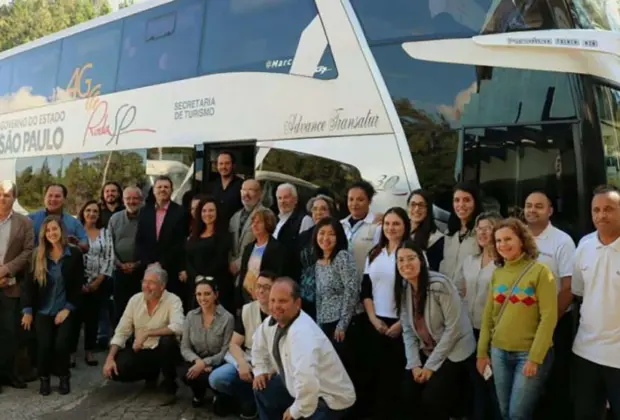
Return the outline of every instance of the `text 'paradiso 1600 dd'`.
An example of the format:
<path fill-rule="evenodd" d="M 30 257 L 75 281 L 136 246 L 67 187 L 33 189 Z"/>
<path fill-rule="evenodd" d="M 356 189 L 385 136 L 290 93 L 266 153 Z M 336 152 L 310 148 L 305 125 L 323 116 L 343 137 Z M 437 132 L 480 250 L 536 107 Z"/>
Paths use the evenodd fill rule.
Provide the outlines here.
<path fill-rule="evenodd" d="M 41 206 L 40 186 L 52 180 L 65 183 L 71 192 L 68 210 L 74 215 L 82 199 L 96 197 L 106 179 L 149 187 L 156 176 L 166 174 L 172 178 L 177 202 L 188 191 L 200 191 L 214 175 L 213 158 L 224 148 L 235 153 L 238 173 L 259 178 L 265 188 L 265 201 L 273 200 L 274 187 L 283 182 L 295 183 L 303 199 L 320 187 L 330 188 L 341 201 L 349 184 L 360 179 L 370 180 L 378 191 L 372 206 L 378 212 L 394 205 L 404 205 L 409 192 L 420 186 L 434 193 L 436 218 L 446 221 L 451 204 L 451 189 L 458 180 L 479 183 L 485 207 L 507 214 L 519 214 L 526 192 L 543 187 L 555 202 L 555 224 L 576 236 L 589 231 L 588 198 L 593 187 L 604 182 L 620 184 L 620 9 L 618 0 L 572 0 L 567 2 L 504 0 L 228 0 L 157 0 L 141 3 L 49 36 L 0 54 L 0 178 L 16 180 L 21 190 L 16 210 L 28 211 Z"/>

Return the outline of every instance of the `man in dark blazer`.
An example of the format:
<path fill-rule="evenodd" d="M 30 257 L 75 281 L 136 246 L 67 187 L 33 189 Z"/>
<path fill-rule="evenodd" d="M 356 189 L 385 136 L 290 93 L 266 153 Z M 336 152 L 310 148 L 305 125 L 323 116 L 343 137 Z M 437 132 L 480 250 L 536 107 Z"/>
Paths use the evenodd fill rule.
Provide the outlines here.
<path fill-rule="evenodd" d="M 155 204 L 147 203 L 140 212 L 136 236 L 136 259 L 143 268 L 153 263 L 157 262 L 166 270 L 169 280 L 167 284 L 167 289 L 181 298 L 185 298 L 185 284 L 180 281 L 179 274 L 183 267 L 184 247 L 188 235 L 186 213 L 180 205 L 171 201 L 173 186 L 171 179 L 167 176 L 158 176 L 155 181 L 153 188 Z"/>
<path fill-rule="evenodd" d="M 13 212 L 13 205 L 16 199 L 17 190 L 15 184 L 11 181 L 1 181 L 0 186 L 0 339 L 2 343 L 0 354 L 0 374 L 4 382 L 18 388 L 25 388 L 25 383 L 18 377 L 16 369 L 16 357 L 18 350 L 23 347 L 22 353 L 27 354 L 25 335 L 19 334 L 18 325 L 20 314 L 20 285 L 26 272 L 29 268 L 34 246 L 34 231 L 32 221 L 26 216 Z"/>

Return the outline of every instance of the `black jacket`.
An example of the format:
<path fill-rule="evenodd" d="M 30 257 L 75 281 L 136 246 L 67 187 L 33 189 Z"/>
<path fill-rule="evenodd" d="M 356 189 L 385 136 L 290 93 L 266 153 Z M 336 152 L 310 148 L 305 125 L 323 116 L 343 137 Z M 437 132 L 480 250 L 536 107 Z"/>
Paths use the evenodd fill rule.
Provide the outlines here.
<path fill-rule="evenodd" d="M 287 259 L 289 254 L 284 246 L 277 239 L 269 238 L 261 260 L 260 271 L 271 271 L 277 276 L 286 275 Z M 237 310 L 244 304 L 252 300 L 243 287 L 243 283 L 248 270 L 248 265 L 256 240 L 244 247 L 242 255 L 235 304 Z"/>
<path fill-rule="evenodd" d="M 158 238 L 156 232 L 156 210 L 154 204 L 147 204 L 141 209 L 138 222 L 135 245 L 136 261 L 140 261 L 142 269 L 151 264 L 157 262 L 168 272 L 168 290 L 179 295 L 180 287 L 178 276 L 184 265 L 184 247 L 188 235 L 187 228 L 186 213 L 182 207 L 174 202 L 170 202 Z"/>
<path fill-rule="evenodd" d="M 85 282 L 83 254 L 77 246 L 69 245 L 70 256 L 63 256 L 61 264 L 61 269 L 65 287 L 66 301 L 77 309 L 80 305 L 82 293 L 81 290 Z M 32 269 L 28 269 L 21 289 L 20 303 L 22 308 L 31 308 L 34 314 L 44 303 L 44 299 L 50 291 L 49 283 L 42 287 L 39 284 L 34 278 Z M 33 255 L 37 255 L 37 249 L 35 248 Z"/>

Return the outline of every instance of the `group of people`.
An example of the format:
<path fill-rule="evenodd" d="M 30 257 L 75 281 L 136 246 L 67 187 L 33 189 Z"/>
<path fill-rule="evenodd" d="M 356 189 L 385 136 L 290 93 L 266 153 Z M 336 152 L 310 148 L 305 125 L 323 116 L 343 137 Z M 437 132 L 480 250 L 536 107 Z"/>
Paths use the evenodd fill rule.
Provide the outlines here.
<path fill-rule="evenodd" d="M 118 202 L 121 187 L 111 182 L 104 187 L 101 202 L 86 202 L 76 219 L 61 210 L 68 191 L 60 184 L 47 187 L 44 209 L 25 218 L 11 211 L 17 190 L 11 182 L 0 185 L 0 288 L 4 331 L 9 331 L 11 313 L 20 312 L 24 330 L 35 329 L 37 374 L 41 379 L 41 394 L 50 394 L 50 374 L 60 376 L 59 393 L 69 393 L 69 371 L 83 323 L 86 365 L 96 365 L 93 352 L 109 292 L 113 295 L 115 329 L 103 369 L 104 376 L 116 381 L 146 381 L 147 386 L 160 386 L 164 405 L 174 402 L 179 377 L 193 390 L 193 406 L 202 406 L 213 394 L 212 409 L 221 416 L 236 412 L 242 418 L 283 419 L 394 419 L 411 418 L 442 420 L 457 417 L 506 420 L 548 418 L 600 419 L 607 413 L 620 420 L 620 317 L 614 301 L 620 290 L 620 189 L 604 185 L 593 192 L 591 217 L 597 231 L 583 238 L 577 248 L 570 236 L 552 224 L 553 200 L 543 191 L 532 191 L 524 201 L 524 221 L 484 210 L 479 189 L 469 184 L 456 184 L 447 231 L 441 232 L 433 217 L 433 198 L 426 190 L 415 190 L 408 197 L 406 210 L 397 206 L 377 215 L 370 210 L 375 188 L 363 180 L 349 186 L 344 209 L 329 190 L 320 190 L 303 206 L 294 185 L 283 183 L 276 190 L 277 213 L 263 206 L 261 183 L 234 175 L 234 155 L 223 151 L 217 158 L 218 179 L 208 195 L 188 195 L 184 207 L 171 201 L 173 184 L 165 175 L 154 180 L 152 199 L 143 202 L 141 190 L 131 186 L 122 191 L 123 205 Z M 5 374 L 14 385 L 20 382 L 4 358 Z"/>

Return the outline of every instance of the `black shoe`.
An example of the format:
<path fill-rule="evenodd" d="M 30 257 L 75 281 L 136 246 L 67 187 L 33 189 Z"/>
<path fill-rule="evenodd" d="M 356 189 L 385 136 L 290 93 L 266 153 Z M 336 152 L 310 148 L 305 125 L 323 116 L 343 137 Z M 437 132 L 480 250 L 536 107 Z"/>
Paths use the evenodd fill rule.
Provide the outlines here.
<path fill-rule="evenodd" d="M 192 400 L 192 406 L 193 408 L 197 408 L 201 407 L 205 405 L 205 397 L 197 398 L 198 397 L 193 397 Z"/>
<path fill-rule="evenodd" d="M 70 393 L 70 380 L 68 376 L 63 376 L 59 378 L 59 394 L 64 395 L 66 395 Z"/>
<path fill-rule="evenodd" d="M 51 394 L 51 390 L 50 377 L 41 377 L 40 380 L 40 388 L 39 393 L 44 396 L 47 396 Z"/>
<path fill-rule="evenodd" d="M 213 398 L 212 404 L 213 408 L 213 412 L 216 416 L 221 417 L 227 417 L 230 413 L 229 407 L 226 398 L 216 394 Z"/>
<path fill-rule="evenodd" d="M 258 418 L 258 414 L 256 406 L 254 402 L 250 402 L 252 403 L 246 403 L 242 405 L 240 413 L 240 419 L 245 420 L 250 420 Z"/>
<path fill-rule="evenodd" d="M 16 389 L 23 389 L 27 388 L 27 386 L 26 382 L 22 380 L 22 379 L 15 375 L 13 375 L 8 379 L 8 384 L 12 387 Z"/>

